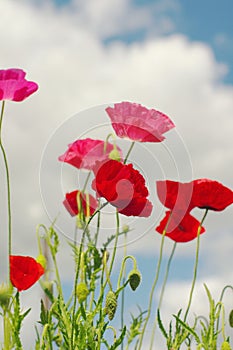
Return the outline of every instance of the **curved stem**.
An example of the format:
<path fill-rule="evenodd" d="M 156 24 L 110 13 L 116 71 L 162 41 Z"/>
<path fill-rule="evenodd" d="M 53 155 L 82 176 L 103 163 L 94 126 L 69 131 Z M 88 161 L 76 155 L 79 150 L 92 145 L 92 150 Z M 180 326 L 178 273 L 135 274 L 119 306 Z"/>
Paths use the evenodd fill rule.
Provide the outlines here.
<path fill-rule="evenodd" d="M 5 101 L 2 101 L 2 105 L 0 119 L 0 146 L 3 156 L 6 173 L 7 189 L 7 198 L 8 218 L 8 253 L 9 257 L 11 255 L 12 237 L 12 228 L 11 209 L 11 200 L 10 181 L 9 170 L 8 163 L 7 159 L 6 152 L 2 143 L 2 124 L 4 112 L 5 105 Z M 9 272 L 9 281 L 10 279 L 10 270 Z"/>
<path fill-rule="evenodd" d="M 219 302 L 222 303 L 223 298 L 226 290 L 229 289 L 231 289 L 233 292 L 233 286 L 229 285 L 226 285 L 223 289 L 220 296 Z M 219 318 L 217 319 L 216 332 L 220 331 L 219 330 L 219 324 L 220 320 Z"/>
<path fill-rule="evenodd" d="M 186 321 L 191 304 L 194 290 L 195 285 L 197 276 L 197 272 L 199 256 L 200 244 L 200 234 L 203 223 L 207 215 L 208 211 L 208 209 L 206 209 L 202 219 L 199 225 L 197 233 L 197 241 L 196 248 L 195 263 L 194 268 L 193 279 L 189 297 L 188 305 L 186 310 L 184 318 L 184 322 Z"/>

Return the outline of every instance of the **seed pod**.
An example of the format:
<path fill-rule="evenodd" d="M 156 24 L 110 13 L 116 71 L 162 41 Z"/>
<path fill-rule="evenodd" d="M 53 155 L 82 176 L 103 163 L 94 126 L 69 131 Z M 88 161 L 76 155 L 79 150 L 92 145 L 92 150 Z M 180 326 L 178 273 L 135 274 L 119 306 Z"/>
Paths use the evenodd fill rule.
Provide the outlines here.
<path fill-rule="evenodd" d="M 229 343 L 230 342 L 224 341 L 221 346 L 221 350 L 231 350 L 231 347 Z"/>
<path fill-rule="evenodd" d="M 81 282 L 77 285 L 76 292 L 79 303 L 84 302 L 86 299 L 89 293 L 89 291 L 86 284 L 82 282 Z"/>
<path fill-rule="evenodd" d="M 135 291 L 139 285 L 141 281 L 141 275 L 139 271 L 135 269 L 134 269 L 129 273 L 128 277 L 129 283 L 132 290 Z"/>
<path fill-rule="evenodd" d="M 117 305 L 117 298 L 116 294 L 112 291 L 109 291 L 107 294 L 106 299 L 105 310 L 108 315 L 109 320 L 112 320 L 114 317 L 116 311 Z"/>
<path fill-rule="evenodd" d="M 233 311 L 232 309 L 229 315 L 229 323 L 232 328 L 233 326 Z"/>

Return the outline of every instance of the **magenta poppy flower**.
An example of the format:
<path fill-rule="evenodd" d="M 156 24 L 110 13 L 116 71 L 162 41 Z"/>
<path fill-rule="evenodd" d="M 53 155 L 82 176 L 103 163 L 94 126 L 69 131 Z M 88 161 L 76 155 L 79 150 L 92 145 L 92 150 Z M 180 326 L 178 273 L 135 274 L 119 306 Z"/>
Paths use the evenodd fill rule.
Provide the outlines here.
<path fill-rule="evenodd" d="M 8 69 L 4 70 L 0 70 L 0 100 L 10 100 L 19 102 L 22 101 L 32 94 L 38 89 L 38 85 L 34 82 L 30 81 L 27 81 L 25 78 L 26 73 L 23 70 L 19 69 Z"/>
<path fill-rule="evenodd" d="M 113 108 L 111 107 L 106 108 L 106 111 L 111 120 L 112 125 L 117 135 L 122 138 L 126 137 L 132 140 L 142 142 L 160 142 L 164 140 L 163 134 L 176 126 L 174 124 L 169 117 L 162 113 L 156 110 L 152 109 L 148 109 L 140 104 L 128 102 L 122 102 L 120 103 L 116 103 Z"/>
<path fill-rule="evenodd" d="M 146 217 L 150 216 L 152 209 L 152 204 L 147 198 L 149 194 L 145 184 L 145 180 L 139 172 L 133 168 L 132 164 L 126 164 L 113 160 L 108 160 L 108 161 L 98 164 L 94 170 L 95 178 L 93 181 L 92 186 L 96 191 L 98 196 L 103 197 L 110 203 L 118 209 L 119 213 L 129 216 L 135 216 Z"/>
<path fill-rule="evenodd" d="M 97 160 L 98 161 L 103 161 L 109 158 L 114 150 L 114 146 L 110 143 L 106 143 L 101 140 L 97 140 L 86 138 L 87 139 L 78 140 L 68 145 L 68 150 L 62 155 L 58 158 L 60 161 L 68 163 L 79 169 L 84 169 L 93 170 Z M 117 149 L 120 159 L 122 159 L 122 152 L 118 146 Z"/>
<path fill-rule="evenodd" d="M 165 216 L 160 223 L 158 227 L 156 227 L 156 231 L 162 235 L 166 227 L 166 233 L 165 235 L 171 239 L 176 242 L 188 242 L 196 238 L 197 236 L 198 230 L 200 223 L 198 220 L 188 213 L 186 213 L 186 214 L 181 220 L 179 216 L 178 216 L 173 213 L 171 215 L 171 211 L 167 211 Z M 205 232 L 205 231 L 204 227 L 201 227 L 200 235 L 201 234 Z M 167 225 L 168 222 L 168 226 Z"/>
<path fill-rule="evenodd" d="M 92 195 L 83 193 L 77 190 L 74 191 L 66 194 L 65 199 L 63 203 L 65 207 L 70 214 L 72 216 L 76 216 L 80 212 L 79 207 L 80 204 L 80 208 L 81 209 L 82 209 L 85 216 L 89 213 L 89 215 L 93 215 L 98 205 L 97 201 Z M 78 203 L 79 199 L 80 203 L 78 206 Z"/>
<path fill-rule="evenodd" d="M 220 183 L 219 182 L 207 179 L 198 179 L 193 181 L 194 188 L 193 190 L 192 203 L 191 203 L 193 207 L 198 207 L 202 209 L 207 209 L 217 211 L 221 211 L 233 203 L 233 191 Z"/>
<path fill-rule="evenodd" d="M 17 256 L 11 255 L 10 258 L 10 278 L 12 285 L 18 289 L 18 291 L 26 290 L 39 280 L 39 279 L 44 273 L 44 269 L 41 264 L 37 262 L 34 258 L 27 256 Z"/>

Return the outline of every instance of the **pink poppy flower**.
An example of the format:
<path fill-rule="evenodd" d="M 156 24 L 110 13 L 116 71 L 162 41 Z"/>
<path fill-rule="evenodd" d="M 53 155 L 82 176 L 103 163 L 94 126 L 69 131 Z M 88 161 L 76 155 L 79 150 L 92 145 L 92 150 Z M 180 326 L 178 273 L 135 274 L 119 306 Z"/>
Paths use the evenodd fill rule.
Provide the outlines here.
<path fill-rule="evenodd" d="M 91 170 L 95 167 L 96 161 L 103 161 L 107 159 L 111 156 L 111 152 L 114 152 L 114 146 L 110 143 L 106 143 L 101 140 L 96 140 L 89 138 L 85 138 L 87 139 L 78 140 L 68 145 L 68 150 L 62 155 L 58 158 L 60 161 L 68 163 L 79 169 L 86 169 Z M 121 160 L 122 158 L 122 152 L 118 146 L 117 148 L 118 154 Z"/>
<path fill-rule="evenodd" d="M 4 70 L 0 70 L 0 100 L 10 100 L 19 102 L 24 100 L 38 89 L 38 85 L 34 82 L 28 81 L 25 78 L 26 73 L 22 70 L 20 69 L 8 69 Z"/>
<path fill-rule="evenodd" d="M 165 235 L 171 239 L 176 242 L 188 242 L 196 238 L 198 230 L 200 223 L 198 220 L 188 213 L 187 213 L 181 220 L 179 216 L 175 215 L 169 211 L 167 211 L 165 216 L 160 223 L 156 230 L 158 233 L 163 234 L 165 227 L 166 229 L 166 233 Z M 205 232 L 205 231 L 204 227 L 201 227 L 200 235 L 201 234 Z M 168 222 L 168 226 L 167 225 Z"/>
<path fill-rule="evenodd" d="M 114 108 L 110 107 L 106 108 L 106 111 L 111 120 L 112 125 L 117 135 L 122 138 L 126 137 L 132 140 L 142 142 L 160 142 L 164 140 L 163 134 L 170 130 L 175 126 L 169 117 L 162 113 L 156 110 L 152 109 L 148 109 L 140 104 L 128 102 L 123 102 L 114 104 Z"/>
<path fill-rule="evenodd" d="M 149 194 L 145 184 L 145 180 L 139 172 L 133 168 L 132 164 L 123 164 L 120 162 L 113 160 L 107 160 L 109 161 L 97 165 L 94 171 L 96 176 L 93 181 L 92 186 L 100 197 L 103 197 L 110 203 L 118 209 L 119 213 L 129 216 L 133 216 L 146 217 L 150 216 L 152 209 L 152 204 L 147 198 Z"/>
<path fill-rule="evenodd" d="M 80 192 L 81 191 L 76 190 L 74 191 L 66 194 L 65 199 L 63 203 L 65 207 L 72 217 L 73 216 L 78 215 L 79 211 L 78 204 L 78 196 L 80 193 L 80 205 L 82 209 L 85 216 L 87 216 L 88 210 L 87 205 L 87 195 Z M 89 193 L 89 214 L 92 215 L 95 211 L 98 205 L 98 203 L 95 198 L 91 195 Z"/>

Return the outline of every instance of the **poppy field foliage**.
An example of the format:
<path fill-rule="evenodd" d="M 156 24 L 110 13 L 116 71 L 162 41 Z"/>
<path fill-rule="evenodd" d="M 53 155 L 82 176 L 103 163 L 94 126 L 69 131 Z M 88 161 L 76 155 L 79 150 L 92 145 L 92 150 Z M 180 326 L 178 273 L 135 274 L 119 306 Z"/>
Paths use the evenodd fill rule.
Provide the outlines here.
<path fill-rule="evenodd" d="M 69 296 L 65 295 L 58 265 L 57 254 L 63 250 L 54 223 L 47 227 L 43 224 L 36 225 L 36 236 L 38 244 L 38 254 L 36 258 L 30 256 L 18 255 L 12 251 L 12 242 L 14 235 L 12 223 L 10 169 L 8 163 L 7 153 L 2 140 L 2 123 L 7 103 L 24 101 L 38 90 L 38 83 L 26 80 L 26 74 L 21 68 L 0 70 L 0 100 L 2 104 L 0 120 L 0 146 L 3 159 L 3 171 L 6 176 L 8 229 L 7 234 L 9 265 L 8 278 L 0 287 L 0 305 L 3 334 L 0 347 L 5 350 L 26 348 L 21 339 L 22 326 L 31 309 L 25 310 L 21 304 L 21 294 L 30 289 L 38 282 L 43 292 L 41 300 L 34 300 L 40 304 L 40 313 L 38 321 L 29 332 L 35 331 L 34 349 L 49 349 L 87 350 L 118 349 L 125 350 L 159 349 L 156 345 L 156 332 L 160 331 L 164 338 L 164 349 L 173 350 L 185 349 L 224 350 L 231 349 L 231 338 L 226 333 L 226 322 L 233 328 L 233 311 L 225 309 L 223 298 L 226 289 L 233 289 L 230 284 L 224 287 L 219 300 L 215 302 L 208 287 L 204 285 L 209 305 L 209 318 L 203 322 L 202 315 L 196 315 L 190 320 L 190 312 L 197 276 L 201 240 L 203 234 L 208 234 L 208 227 L 202 226 L 209 211 L 220 212 L 233 204 L 233 191 L 218 181 L 206 178 L 192 179 L 185 183 L 170 179 L 154 179 L 153 190 L 164 208 L 164 216 L 159 224 L 154 219 L 154 228 L 151 233 L 152 237 L 158 234 L 160 242 L 159 255 L 156 262 L 153 281 L 146 281 L 151 283 L 146 309 L 142 310 L 139 305 L 137 315 L 131 315 L 131 322 L 126 316 L 125 293 L 137 293 L 139 285 L 143 295 L 147 295 L 144 282 L 148 276 L 142 276 L 136 255 L 128 255 L 126 248 L 120 264 L 117 260 L 117 249 L 120 235 L 127 243 L 127 236 L 132 227 L 121 223 L 121 218 L 135 217 L 143 221 L 146 231 L 147 219 L 153 217 L 156 206 L 151 199 L 151 190 L 144 175 L 129 159 L 136 142 L 155 144 L 165 142 L 176 125 L 169 116 L 155 109 L 150 109 L 137 103 L 122 101 L 109 106 L 103 111 L 113 131 L 104 140 L 88 138 L 71 140 L 66 150 L 54 160 L 66 167 L 72 166 L 78 175 L 81 171 L 86 177 L 85 186 L 65 192 L 63 203 L 69 221 L 75 218 L 74 225 L 75 237 L 67 242 L 74 260 L 73 279 Z M 162 304 L 171 262 L 177 245 L 195 241 L 194 270 L 187 303 L 176 315 L 172 315 L 168 328 L 163 322 L 163 309 Z M 114 233 L 100 246 L 96 243 L 101 234 L 103 210 L 108 205 L 114 212 Z M 162 288 L 158 288 L 158 281 L 163 273 L 161 267 L 164 256 L 164 247 L 167 238 L 174 242 Z M 124 139 L 128 146 L 128 153 L 124 152 L 117 143 L 119 139 Z M 160 295 L 158 305 L 153 306 L 156 292 Z M 197 220 L 196 211 L 202 212 L 202 220 Z M 127 276 L 126 265 L 132 263 L 132 268 Z M 113 249 L 109 249 L 109 243 L 113 243 Z"/>

